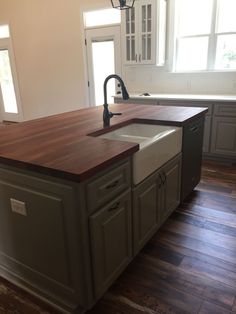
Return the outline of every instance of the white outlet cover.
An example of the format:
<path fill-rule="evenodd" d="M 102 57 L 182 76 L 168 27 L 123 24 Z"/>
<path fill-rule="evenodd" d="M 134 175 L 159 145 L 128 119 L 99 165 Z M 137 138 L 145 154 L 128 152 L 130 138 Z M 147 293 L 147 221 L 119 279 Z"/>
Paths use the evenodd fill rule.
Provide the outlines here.
<path fill-rule="evenodd" d="M 25 202 L 20 201 L 12 198 L 10 198 L 11 208 L 12 212 L 25 216 L 27 216 L 26 206 Z"/>

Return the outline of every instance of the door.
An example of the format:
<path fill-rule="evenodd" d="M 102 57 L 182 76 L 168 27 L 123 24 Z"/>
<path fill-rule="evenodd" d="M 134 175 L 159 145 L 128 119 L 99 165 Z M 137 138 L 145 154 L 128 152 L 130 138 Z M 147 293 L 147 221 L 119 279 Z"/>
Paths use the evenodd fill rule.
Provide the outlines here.
<path fill-rule="evenodd" d="M 106 77 L 111 74 L 116 74 L 121 75 L 121 62 L 120 39 L 120 26 L 112 26 L 114 27 L 109 27 L 92 29 L 86 30 L 87 54 L 87 60 L 89 83 L 89 94 L 90 106 L 102 105 L 104 103 L 103 88 L 103 84 Z M 115 96 L 118 85 L 116 85 L 118 81 L 112 80 L 108 82 L 107 91 L 107 95 L 108 103 L 114 103 L 114 100 L 112 96 Z"/>

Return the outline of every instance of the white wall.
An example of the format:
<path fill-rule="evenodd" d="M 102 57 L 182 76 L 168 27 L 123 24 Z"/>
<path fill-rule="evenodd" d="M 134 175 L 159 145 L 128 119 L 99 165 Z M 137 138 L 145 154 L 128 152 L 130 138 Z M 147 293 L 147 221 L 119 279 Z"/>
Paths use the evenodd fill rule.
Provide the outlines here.
<path fill-rule="evenodd" d="M 15 55 L 16 65 L 22 106 L 25 120 L 77 109 L 87 105 L 86 71 L 84 65 L 83 28 L 81 18 L 81 10 L 103 7 L 110 7 L 110 1 L 106 0 L 0 0 L 0 23 L 9 23 Z M 147 91 L 152 92 L 230 94 L 236 94 L 236 73 L 220 74 L 176 74 L 170 73 L 166 70 L 150 66 L 126 68 L 124 76 L 127 86 L 131 92 L 140 92 Z"/>
<path fill-rule="evenodd" d="M 26 120 L 38 117 L 77 109 L 86 105 L 87 103 L 84 70 L 81 30 L 80 5 L 81 1 L 73 0 L 0 0 L 0 23 L 8 22 L 10 25 L 11 34 L 15 56 L 17 73 L 24 117 Z"/>

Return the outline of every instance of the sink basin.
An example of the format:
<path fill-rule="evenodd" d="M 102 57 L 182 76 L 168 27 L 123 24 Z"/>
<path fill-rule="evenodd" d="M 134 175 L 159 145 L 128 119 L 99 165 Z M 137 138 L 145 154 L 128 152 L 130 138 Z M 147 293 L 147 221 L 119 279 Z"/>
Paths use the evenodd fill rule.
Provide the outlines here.
<path fill-rule="evenodd" d="M 101 138 L 138 143 L 139 145 L 139 151 L 133 155 L 133 183 L 136 185 L 157 169 L 159 168 L 174 156 L 181 152 L 182 148 L 182 128 L 178 127 L 134 123 L 99 136 Z"/>

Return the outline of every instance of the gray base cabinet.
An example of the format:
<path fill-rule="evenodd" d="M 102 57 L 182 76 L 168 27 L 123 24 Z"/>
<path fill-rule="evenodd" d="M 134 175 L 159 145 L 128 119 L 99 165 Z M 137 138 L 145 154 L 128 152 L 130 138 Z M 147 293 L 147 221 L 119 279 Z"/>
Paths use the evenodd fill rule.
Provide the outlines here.
<path fill-rule="evenodd" d="M 94 285 L 94 289 L 96 298 L 100 297 L 110 285 L 124 269 L 130 261 L 132 257 L 132 235 L 131 230 L 132 226 L 131 219 L 131 191 L 129 190 L 98 211 L 89 218 L 90 237 L 90 241 L 92 257 L 92 262 Z"/>
<path fill-rule="evenodd" d="M 159 217 L 159 209 L 161 200 L 160 185 L 160 180 L 157 172 L 146 179 L 136 187 L 134 188 L 133 193 L 133 244 L 134 254 L 136 255 L 145 244 L 154 234 L 157 230 L 160 224 Z"/>
<path fill-rule="evenodd" d="M 234 157 L 236 161 L 236 116 L 235 118 L 227 117 L 220 117 L 216 116 L 213 120 L 213 130 L 212 134 L 211 153 L 225 156 L 225 155 Z"/>
<path fill-rule="evenodd" d="M 180 193 L 181 171 L 181 156 L 180 154 L 138 185 L 133 191 L 133 240 L 134 254 L 137 254 L 140 250 L 154 234 L 162 223 L 166 220 L 169 215 L 176 209 L 180 202 Z"/>
<path fill-rule="evenodd" d="M 181 160 L 180 156 L 167 163 L 160 172 L 160 177 L 162 181 L 160 187 L 161 185 L 162 195 L 162 202 L 161 204 L 159 214 L 160 212 L 160 220 L 161 224 L 165 221 L 172 212 L 176 209 L 180 202 L 181 179 Z"/>

